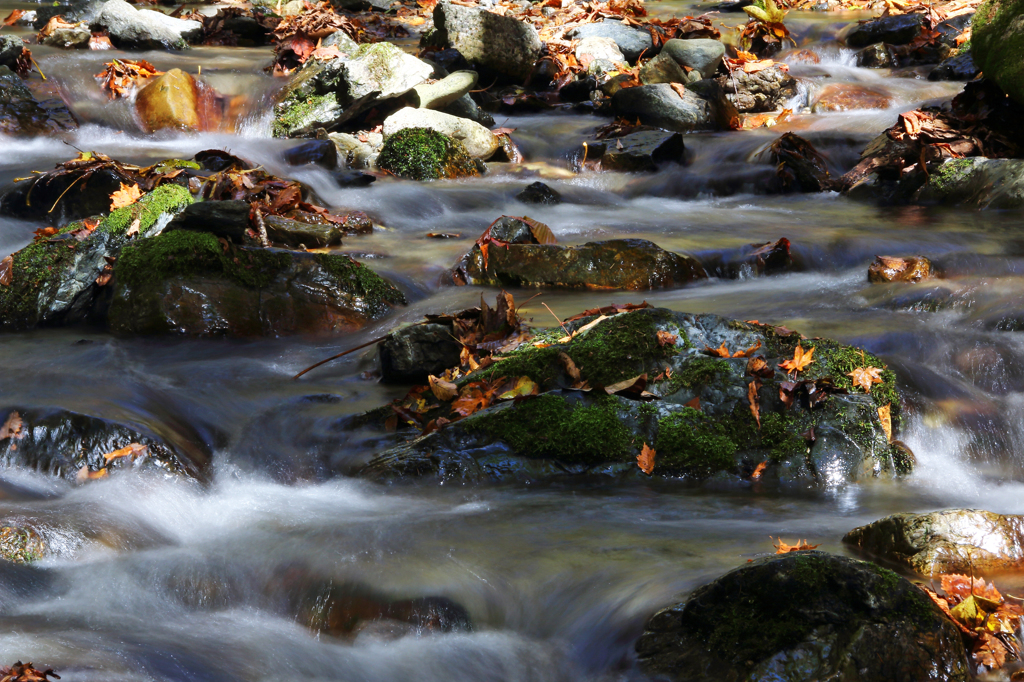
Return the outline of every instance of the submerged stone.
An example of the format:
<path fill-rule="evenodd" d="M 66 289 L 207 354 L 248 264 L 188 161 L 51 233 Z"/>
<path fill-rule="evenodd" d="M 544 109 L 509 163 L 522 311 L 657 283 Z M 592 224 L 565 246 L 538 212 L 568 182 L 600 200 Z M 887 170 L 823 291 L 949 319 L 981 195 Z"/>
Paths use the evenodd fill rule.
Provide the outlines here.
<path fill-rule="evenodd" d="M 894 514 L 851 531 L 845 535 L 842 542 L 859 548 L 871 556 L 903 566 L 925 576 L 933 576 L 946 573 L 987 574 L 1020 570 L 1024 565 L 1024 516 L 1003 515 L 987 511 L 970 509 L 951 509 L 924 514 L 902 513 Z"/>
<path fill-rule="evenodd" d="M 923 22 L 923 14 L 904 14 L 881 17 L 861 23 L 851 30 L 846 36 L 847 45 L 854 48 L 859 48 L 878 43 L 886 43 L 892 45 L 902 45 L 910 42 L 920 34 Z"/>
<path fill-rule="evenodd" d="M 0 66 L 0 134 L 16 137 L 55 135 L 72 129 L 63 121 L 53 117 L 34 97 L 21 78 L 6 66 Z"/>
<path fill-rule="evenodd" d="M 957 628 L 922 590 L 889 569 L 813 550 L 757 559 L 694 591 L 687 600 L 653 614 L 636 644 L 640 668 L 649 675 L 687 682 L 753 682 L 763 680 L 789 682 L 885 680 L 895 682 L 966 682 L 971 678 L 967 656 Z"/>
<path fill-rule="evenodd" d="M 17 564 L 28 564 L 43 558 L 47 553 L 47 546 L 43 538 L 33 528 L 8 525 L 0 521 L 0 559 Z"/>
<path fill-rule="evenodd" d="M 914 283 L 924 280 L 932 279 L 934 275 L 931 261 L 923 256 L 919 256 L 902 258 L 885 256 L 878 256 L 868 269 L 868 281 L 874 283 L 901 282 L 910 282 Z"/>
<path fill-rule="evenodd" d="M 927 182 L 915 195 L 915 200 L 921 203 L 937 203 L 997 209 L 1018 209 L 1024 206 L 1024 159 L 991 159 L 983 157 L 969 157 L 956 159 L 947 159 L 929 174 Z"/>
<path fill-rule="evenodd" d="M 556 205 L 562 202 L 562 197 L 558 192 L 543 182 L 537 181 L 529 185 L 514 197 L 521 202 L 528 204 L 543 205 Z"/>

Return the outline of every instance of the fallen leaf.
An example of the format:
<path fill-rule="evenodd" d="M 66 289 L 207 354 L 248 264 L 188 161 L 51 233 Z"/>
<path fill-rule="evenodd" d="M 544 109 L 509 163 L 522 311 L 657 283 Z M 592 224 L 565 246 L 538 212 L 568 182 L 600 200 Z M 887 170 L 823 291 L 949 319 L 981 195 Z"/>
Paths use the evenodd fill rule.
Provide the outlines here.
<path fill-rule="evenodd" d="M 763 378 L 769 378 L 774 376 L 774 371 L 763 357 L 759 356 L 754 356 L 749 359 L 745 370 L 748 375 Z"/>
<path fill-rule="evenodd" d="M 748 384 L 747 396 L 749 403 L 749 409 L 754 417 L 759 429 L 760 429 L 760 419 L 758 397 L 758 390 L 760 386 L 760 381 L 756 378 Z"/>
<path fill-rule="evenodd" d="M 727 348 L 724 341 L 721 346 L 717 349 L 705 346 L 704 352 L 709 355 L 716 357 L 726 358 L 730 358 L 731 356 L 730 352 Z"/>
<path fill-rule="evenodd" d="M 776 549 L 776 554 L 783 554 L 792 552 L 813 550 L 821 545 L 809 545 L 806 540 L 799 540 L 793 545 L 789 545 L 783 541 L 781 537 L 776 540 L 773 539 L 773 545 Z"/>
<path fill-rule="evenodd" d="M 140 232 L 141 224 L 141 215 L 135 217 L 135 218 L 124 234 L 129 237 L 136 235 Z"/>
<path fill-rule="evenodd" d="M 578 382 L 581 378 L 580 372 L 579 370 L 570 356 L 564 352 L 560 351 L 558 355 L 559 360 L 568 375 L 574 382 Z"/>
<path fill-rule="evenodd" d="M 733 354 L 732 357 L 737 358 L 748 358 L 752 356 L 755 351 L 759 349 L 762 345 L 761 341 L 757 341 L 757 343 L 743 351 L 739 351 Z M 723 346 L 724 349 L 724 343 Z"/>
<path fill-rule="evenodd" d="M 762 477 L 763 472 L 767 466 L 767 461 L 763 461 L 757 465 L 752 473 L 750 478 L 753 480 L 758 480 Z"/>
<path fill-rule="evenodd" d="M 78 472 L 75 479 L 80 483 L 90 480 L 94 480 L 103 478 L 109 475 L 109 471 L 105 468 L 99 470 L 94 472 L 89 470 L 88 466 L 83 466 Z"/>
<path fill-rule="evenodd" d="M 594 320 L 573 332 L 571 335 L 563 337 L 558 340 L 559 344 L 569 343 L 574 338 L 590 330 L 605 320 L 610 318 L 606 316 L 602 315 Z"/>
<path fill-rule="evenodd" d="M 39 240 L 48 238 L 57 234 L 58 233 L 58 229 L 54 227 L 43 227 L 45 228 L 40 228 L 33 231 L 34 236 L 34 240 Z"/>
<path fill-rule="evenodd" d="M 884 432 L 885 432 L 888 441 L 892 441 L 891 409 L 891 404 L 889 404 L 877 408 L 878 415 Z"/>
<path fill-rule="evenodd" d="M 14 26 L 23 15 L 24 15 L 25 11 L 20 9 L 15 9 L 4 19 L 3 23 L 7 26 Z"/>
<path fill-rule="evenodd" d="M 502 393 L 497 397 L 501 400 L 510 400 L 519 397 L 539 394 L 539 386 L 528 377 L 522 376 L 516 380 L 512 388 Z"/>
<path fill-rule="evenodd" d="M 145 445 L 137 443 L 132 443 L 124 447 L 109 453 L 102 455 L 107 463 L 116 459 L 128 457 L 133 460 L 148 453 L 148 449 Z"/>
<path fill-rule="evenodd" d="M 646 474 L 651 475 L 654 469 L 656 451 L 645 443 L 644 442 L 641 453 L 637 457 L 637 462 L 640 469 Z"/>
<path fill-rule="evenodd" d="M 677 336 L 668 332 L 660 329 L 657 333 L 657 338 L 659 346 L 663 347 L 669 345 L 674 345 L 677 340 Z"/>
<path fill-rule="evenodd" d="M 625 394 L 640 394 L 644 393 L 648 382 L 648 375 L 646 373 L 609 385 L 605 387 L 605 392 L 610 395 L 622 393 Z"/>
<path fill-rule="evenodd" d="M 872 385 L 884 382 L 880 375 L 883 370 L 877 367 L 870 366 L 868 367 L 859 367 L 847 374 L 852 380 L 854 387 L 862 387 L 866 392 L 870 392 Z"/>
<path fill-rule="evenodd" d="M 110 194 L 111 204 L 110 210 L 112 211 L 135 203 L 142 195 L 141 191 L 137 183 L 130 186 L 120 182 L 120 189 Z"/>
<path fill-rule="evenodd" d="M 799 372 L 804 370 L 807 366 L 813 362 L 813 355 L 814 347 L 812 347 L 805 353 L 799 341 L 794 352 L 794 356 L 792 360 L 787 360 L 779 364 L 779 367 L 789 372 Z"/>
<path fill-rule="evenodd" d="M 19 440 L 25 435 L 23 429 L 24 425 L 23 421 L 17 411 L 12 411 L 8 416 L 6 420 L 0 429 L 0 440 L 12 439 Z"/>
<path fill-rule="evenodd" d="M 430 390 L 437 399 L 444 402 L 449 402 L 458 396 L 458 389 L 455 384 L 445 381 L 433 375 L 428 375 L 428 381 Z"/>
<path fill-rule="evenodd" d="M 13 281 L 13 255 L 9 255 L 0 262 L 0 285 L 9 286 Z"/>
<path fill-rule="evenodd" d="M 693 409 L 700 410 L 700 397 L 698 396 L 684 404 L 684 407 L 689 407 Z"/>

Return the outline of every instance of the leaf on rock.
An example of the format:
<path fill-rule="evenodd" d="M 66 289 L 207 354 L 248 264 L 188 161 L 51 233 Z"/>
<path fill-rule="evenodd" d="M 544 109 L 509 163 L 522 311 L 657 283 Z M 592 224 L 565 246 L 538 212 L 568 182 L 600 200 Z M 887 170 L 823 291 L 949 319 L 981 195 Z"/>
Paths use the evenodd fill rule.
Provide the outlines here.
<path fill-rule="evenodd" d="M 540 387 L 527 376 L 522 376 L 515 380 L 512 388 L 500 394 L 497 399 L 504 400 L 510 400 L 521 397 L 531 395 L 537 395 Z"/>
<path fill-rule="evenodd" d="M 758 394 L 758 390 L 760 386 L 760 382 L 755 376 L 754 380 L 749 383 L 748 387 L 747 396 L 749 404 L 749 408 L 757 424 L 759 430 L 761 426 L 760 420 Z"/>
<path fill-rule="evenodd" d="M 567 374 L 574 382 L 579 382 L 581 378 L 580 372 L 571 357 L 563 351 L 560 351 L 558 355 L 559 362 L 561 363 Z"/>
<path fill-rule="evenodd" d="M 856 368 L 851 372 L 847 373 L 847 376 L 851 377 L 854 387 L 860 387 L 869 393 L 873 384 L 883 383 L 883 380 L 880 375 L 883 370 L 877 367 L 870 366 Z"/>
<path fill-rule="evenodd" d="M 731 356 L 737 358 L 748 358 L 752 357 L 753 353 L 760 348 L 762 345 L 761 341 L 757 341 L 755 345 L 749 347 L 745 350 L 741 351 L 738 351 Z"/>
<path fill-rule="evenodd" d="M 109 453 L 103 455 L 106 462 L 110 462 L 116 459 L 123 458 L 129 458 L 133 461 L 138 458 L 148 454 L 148 447 L 139 443 L 132 443 L 124 447 Z"/>
<path fill-rule="evenodd" d="M 41 671 L 34 668 L 31 662 L 23 664 L 19 661 L 12 666 L 0 666 L 0 682 L 46 682 L 48 677 L 56 679 L 61 679 L 52 669 L 48 669 Z"/>
<path fill-rule="evenodd" d="M 640 304 L 633 304 L 629 303 L 620 305 L 612 305 L 599 308 L 591 309 L 586 310 L 565 320 L 566 323 L 578 320 L 587 317 L 598 315 L 609 316 L 624 312 L 628 312 L 653 307 L 645 301 Z"/>
<path fill-rule="evenodd" d="M 765 359 L 760 356 L 754 356 L 749 359 L 745 370 L 748 375 L 763 378 L 770 378 L 775 375 L 774 369 L 770 367 Z"/>
<path fill-rule="evenodd" d="M 13 281 L 13 255 L 8 255 L 2 260 L 0 260 L 0 285 L 9 286 Z"/>
<path fill-rule="evenodd" d="M 76 475 L 76 482 L 83 483 L 92 480 L 100 479 L 109 476 L 109 471 L 105 467 L 95 471 L 91 471 L 88 466 L 83 466 Z"/>
<path fill-rule="evenodd" d="M 648 375 L 645 373 L 629 379 L 628 379 L 606 386 L 604 390 L 609 395 L 619 394 L 628 395 L 634 397 L 651 398 L 656 397 L 645 390 L 648 382 Z"/>
<path fill-rule="evenodd" d="M 24 437 L 24 423 L 17 411 L 12 411 L 9 415 L 0 429 L 0 440 L 12 439 L 19 440 Z"/>
<path fill-rule="evenodd" d="M 685 407 L 689 407 L 695 409 L 699 411 L 701 410 L 700 403 L 700 397 L 698 396 L 692 399 L 684 404 Z"/>
<path fill-rule="evenodd" d="M 660 329 L 657 333 L 657 338 L 659 346 L 662 347 L 675 344 L 677 340 L 677 336 L 668 332 Z"/>
<path fill-rule="evenodd" d="M 653 473 L 655 462 L 656 451 L 645 443 L 644 442 L 641 452 L 637 457 L 637 463 L 642 472 L 649 475 Z"/>
<path fill-rule="evenodd" d="M 548 226 L 544 224 L 524 216 L 518 219 L 527 224 L 530 228 L 531 233 L 538 244 L 558 244 L 557 240 Z"/>
<path fill-rule="evenodd" d="M 110 194 L 111 204 L 110 210 L 112 211 L 135 203 L 142 195 L 141 191 L 137 183 L 129 186 L 124 183 L 120 183 L 120 189 Z"/>
<path fill-rule="evenodd" d="M 813 358 L 814 346 L 805 352 L 799 341 L 794 352 L 794 356 L 791 360 L 787 360 L 779 364 L 779 367 L 791 373 L 803 371 L 809 365 L 813 362 Z"/>
<path fill-rule="evenodd" d="M 887 440 L 891 442 L 892 438 L 891 409 L 891 404 L 888 404 L 877 409 L 878 414 L 883 430 L 887 436 Z"/>
<path fill-rule="evenodd" d="M 806 540 L 799 540 L 793 545 L 789 545 L 779 537 L 777 540 L 770 537 L 773 541 L 773 546 L 776 550 L 776 554 L 783 554 L 793 552 L 814 550 L 821 545 L 809 545 Z"/>
<path fill-rule="evenodd" d="M 433 375 L 429 375 L 428 378 L 429 387 L 434 396 L 439 400 L 445 402 L 451 401 L 458 396 L 458 389 L 455 384 L 439 378 Z"/>
<path fill-rule="evenodd" d="M 705 346 L 704 353 L 713 357 L 730 358 L 731 355 L 724 342 L 719 348 L 712 348 L 708 346 Z"/>

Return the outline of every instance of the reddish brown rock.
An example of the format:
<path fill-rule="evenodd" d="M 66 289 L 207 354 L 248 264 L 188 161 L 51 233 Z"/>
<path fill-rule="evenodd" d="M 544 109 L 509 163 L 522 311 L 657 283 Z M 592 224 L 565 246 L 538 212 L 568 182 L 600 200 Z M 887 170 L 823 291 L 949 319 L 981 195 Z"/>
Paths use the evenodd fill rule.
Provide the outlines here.
<path fill-rule="evenodd" d="M 136 102 L 136 111 L 143 129 L 148 132 L 164 129 L 172 129 L 193 132 L 200 130 L 201 122 L 199 111 L 200 95 L 198 85 L 193 77 L 179 69 L 172 69 L 163 75 L 150 81 L 139 93 Z"/>
<path fill-rule="evenodd" d="M 906 257 L 876 256 L 876 260 L 868 268 L 868 281 L 872 283 L 903 282 L 915 283 L 921 281 L 935 278 L 930 260 L 924 256 Z"/>
<path fill-rule="evenodd" d="M 816 113 L 837 112 L 855 110 L 884 109 L 892 106 L 892 99 L 885 93 L 869 88 L 857 85 L 836 83 L 828 85 L 822 88 L 812 104 L 812 111 Z"/>

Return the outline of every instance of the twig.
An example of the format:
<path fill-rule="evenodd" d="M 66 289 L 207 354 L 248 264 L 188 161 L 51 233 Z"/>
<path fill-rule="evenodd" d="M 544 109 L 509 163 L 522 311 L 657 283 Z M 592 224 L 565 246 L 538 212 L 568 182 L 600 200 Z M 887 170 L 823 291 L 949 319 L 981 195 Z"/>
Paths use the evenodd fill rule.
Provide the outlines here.
<path fill-rule="evenodd" d="M 265 248 L 270 246 L 270 244 L 260 206 L 254 202 L 252 206 L 259 239 L 261 246 Z"/>
<path fill-rule="evenodd" d="M 31 61 L 38 71 L 43 81 L 47 80 L 45 75 L 42 71 L 38 64 L 34 59 L 35 58 L 30 57 Z"/>
<path fill-rule="evenodd" d="M 303 370 L 294 376 L 292 380 L 297 380 L 305 374 L 314 369 L 329 362 L 382 341 L 386 339 L 388 335 L 387 335 L 374 339 L 356 347 L 350 349 L 338 354 L 325 359 Z"/>
<path fill-rule="evenodd" d="M 59 202 L 68 191 L 80 180 L 89 175 L 90 174 L 86 173 L 79 176 L 69 184 L 67 188 L 64 190 L 51 207 L 47 212 L 48 213 L 52 212 L 56 207 Z"/>
<path fill-rule="evenodd" d="M 566 334 L 571 336 L 571 332 L 566 328 L 564 324 L 561 320 L 553 311 L 547 304 L 542 302 L 542 305 L 549 311 L 559 324 L 560 326 Z"/>

